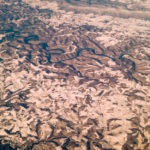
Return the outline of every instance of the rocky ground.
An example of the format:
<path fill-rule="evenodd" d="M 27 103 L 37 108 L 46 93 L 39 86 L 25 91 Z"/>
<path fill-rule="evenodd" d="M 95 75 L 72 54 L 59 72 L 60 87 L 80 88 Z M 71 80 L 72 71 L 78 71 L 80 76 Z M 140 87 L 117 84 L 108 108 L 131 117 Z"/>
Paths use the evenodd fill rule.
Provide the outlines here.
<path fill-rule="evenodd" d="M 132 150 L 150 150 L 150 84 L 150 24 L 148 12 L 150 8 L 148 0 L 142 1 L 139 0 L 130 2 L 125 0 L 115 1 L 108 0 L 103 3 L 97 0 L 89 1 L 78 1 L 72 0 L 68 1 L 38 0 L 0 0 L 0 150 L 9 150 L 13 149 L 26 150 Z M 108 12 L 108 7 L 114 7 Z M 130 3 L 130 9 L 126 8 Z"/>

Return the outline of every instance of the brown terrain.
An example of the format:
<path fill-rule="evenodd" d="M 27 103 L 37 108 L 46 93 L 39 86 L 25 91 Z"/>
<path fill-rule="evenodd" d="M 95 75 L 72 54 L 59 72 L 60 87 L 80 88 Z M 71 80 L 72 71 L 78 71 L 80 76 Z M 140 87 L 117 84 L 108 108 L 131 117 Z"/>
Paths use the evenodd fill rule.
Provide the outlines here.
<path fill-rule="evenodd" d="M 65 0 L 0 0 L 0 150 L 150 150 L 150 13 L 150 5 L 149 0 Z"/>

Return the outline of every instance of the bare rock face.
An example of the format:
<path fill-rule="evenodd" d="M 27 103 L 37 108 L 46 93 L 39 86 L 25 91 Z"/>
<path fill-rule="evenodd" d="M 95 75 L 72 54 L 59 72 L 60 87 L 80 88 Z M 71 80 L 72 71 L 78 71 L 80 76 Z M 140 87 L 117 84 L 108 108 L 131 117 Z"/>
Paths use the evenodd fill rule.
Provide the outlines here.
<path fill-rule="evenodd" d="M 141 19 L 142 16 L 136 10 L 145 13 L 149 9 L 142 1 L 138 2 L 132 1 L 132 8 L 140 4 L 144 10 L 138 9 L 127 10 L 128 3 L 124 0 L 119 2 L 110 0 L 102 2 L 97 0 L 91 1 L 56 1 L 51 0 L 47 1 L 38 0 L 34 1 L 18 0 L 0 0 L 0 149 L 18 149 L 22 150 L 26 149 L 41 150 L 114 150 L 150 150 L 150 116 L 149 112 L 150 108 L 150 82 L 149 77 L 150 71 L 149 54 L 149 39 L 150 23 L 148 19 Z M 97 9 L 106 7 L 115 7 L 115 3 L 117 8 L 113 8 L 108 14 L 97 11 Z M 128 17 L 113 13 L 121 9 L 126 9 Z M 134 17 L 134 13 L 139 14 Z"/>

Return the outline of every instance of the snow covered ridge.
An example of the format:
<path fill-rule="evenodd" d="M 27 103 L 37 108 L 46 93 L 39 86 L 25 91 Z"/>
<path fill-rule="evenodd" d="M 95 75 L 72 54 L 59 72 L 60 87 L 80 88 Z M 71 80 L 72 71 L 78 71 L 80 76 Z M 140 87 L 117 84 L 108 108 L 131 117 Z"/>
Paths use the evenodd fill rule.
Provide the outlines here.
<path fill-rule="evenodd" d="M 150 8 L 150 4 L 148 0 L 142 1 L 144 0 L 102 0 L 104 1 L 100 0 L 65 0 L 67 3 L 78 6 L 80 7 L 81 5 L 86 6 L 84 5 L 91 6 L 101 6 L 99 5 L 104 6 L 118 8 L 126 9 L 131 10 L 143 10 L 141 11 L 149 10 Z"/>
<path fill-rule="evenodd" d="M 150 146 L 150 124 L 149 120 L 150 98 L 150 92 L 149 88 L 150 84 L 149 76 L 150 72 L 149 55 L 149 40 L 150 22 L 134 18 L 127 19 L 91 13 L 86 14 L 60 9 L 55 1 L 31 1 L 27 3 L 15 0 L 11 1 L 0 1 L 0 86 L 0 149 L 18 149 L 22 150 L 26 149 L 41 150 L 61 150 L 65 149 L 72 150 L 101 150 L 106 149 L 115 150 L 140 149 L 148 150 Z"/>
<path fill-rule="evenodd" d="M 97 14 L 103 16 L 103 15 L 107 15 L 115 17 L 124 18 L 132 18 L 149 20 L 150 16 L 149 12 L 150 10 L 150 4 L 148 0 L 144 1 L 141 0 L 137 1 L 133 1 L 129 0 L 125 1 L 111 0 L 89 0 L 85 1 L 79 0 L 78 1 L 74 0 L 60 0 L 58 1 L 57 2 L 58 6 L 60 9 L 64 9 L 66 11 L 75 11 L 75 12 L 80 14 L 82 13 L 86 14 L 91 13 Z"/>

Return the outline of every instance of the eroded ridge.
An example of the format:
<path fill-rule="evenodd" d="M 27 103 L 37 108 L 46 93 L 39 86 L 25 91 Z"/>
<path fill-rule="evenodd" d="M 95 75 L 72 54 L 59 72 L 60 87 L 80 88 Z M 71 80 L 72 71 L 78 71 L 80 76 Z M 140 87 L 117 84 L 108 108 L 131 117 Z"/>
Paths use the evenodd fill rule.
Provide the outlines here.
<path fill-rule="evenodd" d="M 7 149 L 59 150 L 63 149 L 74 150 L 103 150 L 108 149 L 112 150 L 149 149 L 150 135 L 149 108 L 150 110 L 150 93 L 149 88 L 150 84 L 149 77 L 150 72 L 149 59 L 149 22 L 136 19 L 127 24 L 133 29 L 126 30 L 126 19 L 114 18 L 108 16 L 77 14 L 73 12 L 67 12 L 56 7 L 58 5 L 51 1 L 32 1 L 31 5 L 24 2 L 15 0 L 11 1 L 1 1 L 0 2 L 0 63 L 0 148 Z"/>

